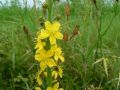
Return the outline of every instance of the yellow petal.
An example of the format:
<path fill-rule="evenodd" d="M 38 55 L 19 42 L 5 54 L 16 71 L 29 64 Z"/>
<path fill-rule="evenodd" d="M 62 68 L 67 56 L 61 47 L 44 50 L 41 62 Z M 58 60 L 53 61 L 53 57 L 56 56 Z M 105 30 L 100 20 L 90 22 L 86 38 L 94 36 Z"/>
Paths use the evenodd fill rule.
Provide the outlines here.
<path fill-rule="evenodd" d="M 43 90 L 39 87 L 35 87 L 35 90 Z"/>
<path fill-rule="evenodd" d="M 58 57 L 55 53 L 54 58 L 57 62 L 58 61 Z"/>
<path fill-rule="evenodd" d="M 45 70 L 46 66 L 47 68 L 45 61 L 43 61 L 40 63 L 40 67 L 42 71 Z"/>
<path fill-rule="evenodd" d="M 40 50 L 38 49 L 36 50 L 35 59 L 39 61 L 43 60 L 46 56 L 46 51 L 44 49 Z"/>
<path fill-rule="evenodd" d="M 60 23 L 58 22 L 54 22 L 52 26 L 53 26 L 53 31 L 58 31 L 60 28 Z"/>
<path fill-rule="evenodd" d="M 49 40 L 50 40 L 50 44 L 55 44 L 56 42 L 56 37 L 55 39 L 54 35 L 50 35 Z"/>
<path fill-rule="evenodd" d="M 57 83 L 52 87 L 56 90 L 59 88 L 59 83 Z"/>
<path fill-rule="evenodd" d="M 40 85 L 42 85 L 42 81 L 40 77 L 37 77 L 37 81 L 38 85 L 42 86 Z"/>
<path fill-rule="evenodd" d="M 58 75 L 56 71 L 54 71 L 53 70 L 52 75 L 54 78 L 55 79 L 56 79 Z"/>
<path fill-rule="evenodd" d="M 55 53 L 51 50 L 48 50 L 46 54 L 47 57 L 52 57 L 54 54 Z"/>
<path fill-rule="evenodd" d="M 48 87 L 47 90 L 55 90 L 51 87 Z"/>
<path fill-rule="evenodd" d="M 42 48 L 46 45 L 45 42 L 43 42 L 39 41 L 39 43 L 38 41 L 35 47 L 35 49 L 40 49 L 38 50 L 42 49 L 44 49 Z"/>
<path fill-rule="evenodd" d="M 54 76 L 55 79 L 57 79 L 58 73 L 57 75 L 57 71 Z"/>
<path fill-rule="evenodd" d="M 56 32 L 55 35 L 56 38 L 59 39 L 63 39 L 63 34 L 59 32 Z"/>
<path fill-rule="evenodd" d="M 65 90 L 62 88 L 58 89 L 61 90 Z"/>
<path fill-rule="evenodd" d="M 62 62 L 64 62 L 64 58 L 61 54 L 59 57 Z"/>
<path fill-rule="evenodd" d="M 56 71 L 52 71 L 52 76 L 54 76 L 55 72 Z"/>
<path fill-rule="evenodd" d="M 35 54 L 35 60 L 36 60 L 40 62 L 41 60 L 41 58 L 39 54 Z"/>
<path fill-rule="evenodd" d="M 52 59 L 48 59 L 47 61 L 46 59 L 46 63 L 50 68 L 56 66 L 56 64 Z"/>
<path fill-rule="evenodd" d="M 59 72 L 59 75 L 61 79 L 62 77 L 62 72 Z"/>
<path fill-rule="evenodd" d="M 41 32 L 40 37 L 41 39 L 45 39 L 45 38 L 49 37 L 50 33 L 46 30 L 42 31 Z"/>
<path fill-rule="evenodd" d="M 59 75 L 62 79 L 63 69 L 62 67 L 59 67 Z"/>
<path fill-rule="evenodd" d="M 45 25 L 46 30 L 50 31 L 52 29 L 52 25 L 51 22 L 47 21 L 46 20 Z"/>

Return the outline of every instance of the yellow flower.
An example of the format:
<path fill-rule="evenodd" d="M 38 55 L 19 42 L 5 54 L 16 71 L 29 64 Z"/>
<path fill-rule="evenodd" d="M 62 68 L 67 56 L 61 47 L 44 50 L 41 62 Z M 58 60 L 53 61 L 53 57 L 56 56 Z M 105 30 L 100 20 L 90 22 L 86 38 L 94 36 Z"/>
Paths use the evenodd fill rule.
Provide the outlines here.
<path fill-rule="evenodd" d="M 41 62 L 40 65 L 41 69 L 44 70 L 45 70 L 45 69 L 47 66 L 51 68 L 52 67 L 56 66 L 56 64 L 53 59 L 47 58 L 47 59 Z"/>
<path fill-rule="evenodd" d="M 62 39 L 63 37 L 63 35 L 59 32 L 60 28 L 60 23 L 58 22 L 51 23 L 48 21 L 46 21 L 45 24 L 45 29 L 42 29 L 41 32 L 40 37 L 41 39 L 45 39 L 45 38 L 49 37 L 50 43 L 51 44 L 55 44 L 56 43 L 56 39 Z"/>
<path fill-rule="evenodd" d="M 35 59 L 40 62 L 40 66 L 43 71 L 48 65 L 50 68 L 52 67 L 57 65 L 56 64 L 52 58 L 51 58 L 54 54 L 52 50 L 49 50 L 47 51 L 43 49 L 41 50 L 37 50 L 35 55 Z"/>
<path fill-rule="evenodd" d="M 63 88 L 59 88 L 59 83 L 57 83 L 52 87 L 48 87 L 47 90 L 65 90 Z"/>
<path fill-rule="evenodd" d="M 38 75 L 36 79 L 39 86 L 40 85 L 41 86 L 42 85 L 42 81 L 39 75 Z"/>
<path fill-rule="evenodd" d="M 40 49 L 42 50 L 36 50 L 35 59 L 40 62 L 41 61 L 42 61 L 46 60 L 54 55 L 53 51 L 52 50 L 48 50 L 48 51 L 44 49 Z"/>
<path fill-rule="evenodd" d="M 46 44 L 45 45 L 45 41 L 44 43 L 40 38 L 40 32 L 38 32 L 37 35 L 36 42 L 35 49 L 43 49 Z"/>
<path fill-rule="evenodd" d="M 54 78 L 54 79 L 58 79 L 57 78 L 59 75 L 61 79 L 62 78 L 63 68 L 60 66 L 56 66 L 55 70 L 53 70 L 52 75 Z"/>
<path fill-rule="evenodd" d="M 46 44 L 44 44 L 46 43 L 40 40 L 36 43 L 35 49 L 39 49 L 39 50 L 43 49 Z"/>
<path fill-rule="evenodd" d="M 54 54 L 54 58 L 57 62 L 58 60 L 59 58 L 63 63 L 64 61 L 64 56 L 63 58 L 61 47 L 60 49 L 57 45 L 53 45 L 55 46 L 52 46 L 51 50 L 53 50 Z"/>
<path fill-rule="evenodd" d="M 43 90 L 39 87 L 35 87 L 35 90 Z"/>
<path fill-rule="evenodd" d="M 41 77 L 42 71 L 40 71 L 37 73 L 36 80 L 39 86 L 43 85 L 42 84 L 42 81 L 40 75 Z"/>

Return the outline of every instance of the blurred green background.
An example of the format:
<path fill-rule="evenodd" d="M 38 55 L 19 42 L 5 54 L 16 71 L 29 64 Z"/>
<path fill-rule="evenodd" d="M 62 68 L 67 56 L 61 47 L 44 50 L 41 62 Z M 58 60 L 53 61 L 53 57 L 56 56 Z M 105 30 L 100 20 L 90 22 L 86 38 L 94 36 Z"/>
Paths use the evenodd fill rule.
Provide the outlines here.
<path fill-rule="evenodd" d="M 66 41 L 60 41 L 59 44 L 63 49 L 64 54 L 65 58 L 64 69 L 64 74 L 61 80 L 60 85 L 66 90 L 120 90 L 120 84 L 119 86 L 120 80 L 120 4 L 119 0 L 113 0 L 106 2 L 106 0 L 70 0 L 64 1 L 58 0 L 54 0 L 52 18 L 54 20 L 59 16 L 62 26 L 61 28 L 63 33 L 67 35 L 69 39 L 70 38 L 71 37 L 76 25 L 80 27 L 78 29 L 80 33 L 76 35 L 70 39 Z M 39 66 L 37 62 L 34 59 L 34 48 L 36 33 L 41 27 L 40 23 L 44 17 L 42 5 L 45 4 L 39 0 L 36 2 L 33 1 L 33 6 L 29 7 L 27 3 L 28 0 L 23 0 L 24 2 L 21 6 L 20 0 L 10 0 L 9 6 L 8 3 L 1 3 L 0 12 L 0 90 L 33 90 L 36 84 L 34 78 Z M 68 21 L 65 12 L 65 6 L 68 2 L 70 6 L 70 15 Z M 94 65 L 95 61 L 99 60 L 101 58 L 108 58 L 107 64 L 104 64 L 101 60 L 101 62 Z M 107 65 L 108 76 L 107 77 L 105 67 Z M 36 7 L 37 4 L 40 7 Z"/>

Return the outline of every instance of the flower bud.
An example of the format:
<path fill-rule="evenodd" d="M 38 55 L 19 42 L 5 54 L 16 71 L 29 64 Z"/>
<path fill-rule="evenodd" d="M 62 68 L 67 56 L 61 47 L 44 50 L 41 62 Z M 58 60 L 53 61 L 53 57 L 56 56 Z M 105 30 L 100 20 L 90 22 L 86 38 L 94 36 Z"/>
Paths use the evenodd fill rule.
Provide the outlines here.
<path fill-rule="evenodd" d="M 79 31 L 79 27 L 80 26 L 76 25 L 73 31 L 73 36 L 77 35 Z"/>
<path fill-rule="evenodd" d="M 28 28 L 27 30 L 26 26 L 23 26 L 23 30 L 26 35 L 30 34 L 29 33 Z"/>
<path fill-rule="evenodd" d="M 61 19 L 61 15 L 59 14 L 57 14 L 57 15 L 54 19 L 58 21 Z"/>
<path fill-rule="evenodd" d="M 47 9 L 48 7 L 48 5 L 45 1 L 42 5 L 42 8 Z"/>
<path fill-rule="evenodd" d="M 44 27 L 44 21 L 45 21 L 43 17 L 40 17 L 39 19 L 40 25 Z"/>
<path fill-rule="evenodd" d="M 70 16 L 70 5 L 67 3 L 65 6 L 65 12 L 66 16 Z"/>
<path fill-rule="evenodd" d="M 68 41 L 68 34 L 65 32 L 63 36 L 63 39 L 64 41 Z"/>
<path fill-rule="evenodd" d="M 42 5 L 42 9 L 44 16 L 46 16 L 48 5 L 45 1 Z"/>
<path fill-rule="evenodd" d="M 78 34 L 79 34 L 79 26 L 77 24 L 74 29 L 70 38 L 70 40 L 75 36 Z"/>

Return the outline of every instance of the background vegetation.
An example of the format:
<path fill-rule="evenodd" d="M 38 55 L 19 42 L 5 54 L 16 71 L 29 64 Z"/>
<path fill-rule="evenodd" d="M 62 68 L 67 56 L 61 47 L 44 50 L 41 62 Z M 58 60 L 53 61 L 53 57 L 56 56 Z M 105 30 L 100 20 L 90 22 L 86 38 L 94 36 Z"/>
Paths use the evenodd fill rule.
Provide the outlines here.
<path fill-rule="evenodd" d="M 61 0 L 54 0 L 53 11 L 53 19 L 56 19 L 58 16 L 62 25 L 62 30 L 65 35 L 65 37 L 72 38 L 67 40 L 63 40 L 63 41 L 59 43 L 63 49 L 64 55 L 66 60 L 64 64 L 64 73 L 63 78 L 61 81 L 61 86 L 66 90 L 120 90 L 120 32 L 120 2 L 117 0 L 110 3 L 105 3 L 106 0 L 95 0 L 68 0 L 62 3 Z M 28 7 L 25 1 L 25 7 L 21 6 L 18 0 L 11 0 L 11 5 L 9 6 L 6 4 L 1 4 L 0 11 L 0 90 L 34 90 L 35 84 L 35 79 L 34 81 L 35 74 L 38 70 L 38 63 L 34 59 L 34 40 L 36 33 L 39 29 L 37 29 L 41 27 L 40 24 L 42 22 L 42 18 L 44 17 L 42 8 L 36 8 L 36 4 L 43 6 L 37 2 L 34 2 L 34 7 Z M 70 3 L 70 15 L 67 21 L 65 11 L 65 7 L 66 3 Z M 80 27 L 76 29 L 79 30 L 79 34 L 78 34 L 73 37 L 72 36 L 74 30 L 76 25 Z M 98 64 L 97 61 L 101 61 Z M 28 0 L 23 0 L 26 1 Z"/>

